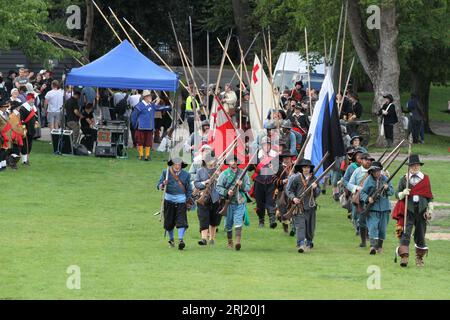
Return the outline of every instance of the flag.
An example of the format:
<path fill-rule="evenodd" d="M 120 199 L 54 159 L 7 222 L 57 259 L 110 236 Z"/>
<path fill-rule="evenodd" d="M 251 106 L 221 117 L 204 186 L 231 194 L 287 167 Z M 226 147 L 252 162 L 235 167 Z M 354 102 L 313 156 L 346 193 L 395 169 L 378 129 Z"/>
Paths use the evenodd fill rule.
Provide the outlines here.
<path fill-rule="evenodd" d="M 317 175 L 319 175 L 334 161 L 336 157 L 340 157 L 345 155 L 344 145 L 339 118 L 339 114 L 336 102 L 331 76 L 331 72 L 327 72 L 319 94 L 319 98 L 315 105 L 310 125 L 309 132 L 311 135 L 309 142 L 305 149 L 305 158 L 310 160 L 316 167 L 327 151 L 331 152 L 325 161 L 323 167 L 318 170 Z"/>
<path fill-rule="evenodd" d="M 252 71 L 251 76 L 249 114 L 251 128 L 255 130 L 259 130 L 263 129 L 263 124 L 268 115 L 270 110 L 275 107 L 275 104 L 271 85 L 263 69 L 263 67 L 257 55 L 255 55 L 254 65 Z"/>
<path fill-rule="evenodd" d="M 232 144 L 238 135 L 236 128 L 228 114 L 223 107 L 218 97 L 215 95 L 210 120 L 210 130 L 208 139 L 208 143 L 214 151 L 216 158 L 220 157 L 228 146 Z M 238 143 L 233 152 L 229 155 L 236 154 L 239 162 L 239 167 L 244 168 L 248 161 L 248 158 L 245 153 L 244 137 L 238 139 Z"/>

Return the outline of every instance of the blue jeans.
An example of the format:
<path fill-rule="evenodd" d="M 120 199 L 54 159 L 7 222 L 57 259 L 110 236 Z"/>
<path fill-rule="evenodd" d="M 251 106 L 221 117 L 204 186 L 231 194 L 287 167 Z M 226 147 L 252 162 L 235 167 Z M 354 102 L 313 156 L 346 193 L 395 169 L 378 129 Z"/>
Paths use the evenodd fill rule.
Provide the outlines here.
<path fill-rule="evenodd" d="M 367 225 L 370 239 L 376 239 L 385 240 L 386 236 L 386 231 L 389 219 L 390 211 L 371 211 L 367 218 Z"/>
<path fill-rule="evenodd" d="M 235 228 L 241 227 L 243 226 L 243 222 L 245 211 L 246 205 L 245 203 L 241 204 L 232 204 L 230 203 L 228 207 L 226 221 L 225 226 L 227 231 L 232 231 L 233 226 L 233 224 Z"/>

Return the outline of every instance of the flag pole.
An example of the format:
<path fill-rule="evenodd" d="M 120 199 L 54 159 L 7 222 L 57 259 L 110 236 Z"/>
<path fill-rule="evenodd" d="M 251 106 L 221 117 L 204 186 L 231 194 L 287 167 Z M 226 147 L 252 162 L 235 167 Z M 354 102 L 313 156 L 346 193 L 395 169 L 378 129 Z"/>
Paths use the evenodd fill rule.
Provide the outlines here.
<path fill-rule="evenodd" d="M 311 90 L 310 70 L 309 58 L 308 43 L 307 35 L 307 31 L 306 26 L 304 30 L 305 34 L 305 42 L 306 52 L 307 66 L 308 84 L 308 93 L 309 99 L 310 113 L 311 117 L 313 113 Z"/>

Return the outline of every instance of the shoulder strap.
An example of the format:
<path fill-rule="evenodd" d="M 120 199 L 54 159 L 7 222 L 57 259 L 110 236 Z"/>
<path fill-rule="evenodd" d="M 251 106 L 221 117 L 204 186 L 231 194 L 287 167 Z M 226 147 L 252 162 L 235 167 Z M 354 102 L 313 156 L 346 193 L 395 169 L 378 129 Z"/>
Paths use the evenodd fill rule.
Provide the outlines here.
<path fill-rule="evenodd" d="M 171 169 L 170 167 L 169 171 L 171 175 L 177 182 L 182 189 L 185 194 L 186 192 L 186 190 L 183 184 L 177 175 L 173 173 L 172 167 Z"/>

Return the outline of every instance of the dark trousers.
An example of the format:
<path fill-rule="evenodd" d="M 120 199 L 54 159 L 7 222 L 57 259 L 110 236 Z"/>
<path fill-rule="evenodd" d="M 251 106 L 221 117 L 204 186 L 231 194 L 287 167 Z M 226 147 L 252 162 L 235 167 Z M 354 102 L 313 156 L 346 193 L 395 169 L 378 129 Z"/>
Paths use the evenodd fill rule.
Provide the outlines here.
<path fill-rule="evenodd" d="M 402 235 L 400 242 L 401 245 L 409 246 L 412 233 L 412 229 L 414 228 L 414 241 L 417 246 L 421 248 L 425 248 L 426 246 L 425 240 L 426 228 L 426 221 L 423 215 L 425 212 L 419 213 L 417 209 L 412 211 L 408 210 L 407 215 L 407 223 L 405 232 Z"/>
<path fill-rule="evenodd" d="M 219 226 L 221 221 L 221 215 L 218 214 L 219 210 L 219 200 L 215 203 L 208 202 L 205 206 L 199 205 L 198 204 L 198 208 L 197 212 L 199 221 L 200 231 L 206 230 L 209 229 L 209 226 Z"/>
<path fill-rule="evenodd" d="M 175 227 L 180 228 L 188 228 L 187 212 L 187 208 L 185 203 L 175 203 L 170 201 L 164 200 L 164 229 L 171 232 Z"/>
<path fill-rule="evenodd" d="M 23 155 L 31 153 L 33 142 L 33 136 L 31 136 L 27 134 L 25 138 L 23 140 L 23 145 L 21 149 L 21 152 Z"/>
<path fill-rule="evenodd" d="M 422 121 L 420 120 L 413 120 L 412 123 L 412 131 L 413 143 L 417 143 L 419 142 L 419 138 L 422 125 Z"/>
<path fill-rule="evenodd" d="M 254 185 L 254 189 L 256 201 L 256 211 L 259 218 L 260 222 L 264 222 L 265 212 L 267 208 L 269 218 L 271 223 L 275 221 L 275 205 L 273 197 L 275 186 L 273 183 L 269 184 L 263 184 L 255 181 Z"/>
<path fill-rule="evenodd" d="M 97 130 L 90 128 L 86 128 L 82 129 L 84 136 L 85 137 L 81 140 L 81 144 L 83 144 L 89 151 L 93 151 L 94 142 L 97 140 Z"/>
<path fill-rule="evenodd" d="M 393 140 L 393 124 L 384 124 L 384 128 L 385 138 L 388 140 Z"/>

